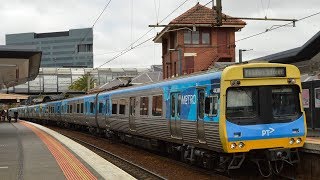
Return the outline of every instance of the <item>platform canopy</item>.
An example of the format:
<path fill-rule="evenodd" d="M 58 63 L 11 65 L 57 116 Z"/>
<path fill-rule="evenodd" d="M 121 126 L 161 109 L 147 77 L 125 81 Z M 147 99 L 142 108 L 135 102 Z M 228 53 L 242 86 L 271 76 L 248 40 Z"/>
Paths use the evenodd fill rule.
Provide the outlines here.
<path fill-rule="evenodd" d="M 0 45 L 0 89 L 10 87 L 27 82 L 36 78 L 39 72 L 40 63 L 41 59 L 41 51 L 36 50 L 36 46 L 22 46 L 4 45 Z"/>

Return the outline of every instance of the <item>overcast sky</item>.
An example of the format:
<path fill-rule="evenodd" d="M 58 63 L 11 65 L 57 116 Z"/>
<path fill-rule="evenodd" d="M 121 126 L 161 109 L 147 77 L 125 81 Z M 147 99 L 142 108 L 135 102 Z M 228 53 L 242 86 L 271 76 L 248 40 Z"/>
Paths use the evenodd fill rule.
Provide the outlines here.
<path fill-rule="evenodd" d="M 106 4 L 109 0 L 29 0 L 11 0 L 9 1 L 1 1 L 0 6 L 0 44 L 5 44 L 5 34 L 31 32 L 42 33 L 46 32 L 65 31 L 71 29 L 91 27 Z M 158 23 L 186 0 L 112 0 L 109 5 L 94 27 L 93 31 L 94 37 L 94 68 L 113 58 L 120 51 L 126 48 L 149 30 L 148 25 Z M 253 49 L 252 51 L 244 52 L 243 57 L 244 60 L 263 56 L 301 46 L 309 39 L 320 30 L 320 14 L 296 23 L 296 27 L 289 26 L 272 31 L 256 37 L 241 41 L 236 43 L 236 49 Z M 259 17 L 278 18 L 299 19 L 320 11 L 320 0 L 309 0 L 305 1 L 297 0 L 243 0 L 239 1 L 231 0 L 222 0 L 223 12 L 231 16 L 246 17 Z M 152 40 L 148 42 L 107 64 L 102 67 L 148 67 L 154 64 L 161 64 L 161 44 L 155 44 Z M 280 25 L 287 22 L 247 21 L 247 25 L 241 32 L 236 32 L 236 40 L 264 31 L 274 25 Z M 183 5 L 161 24 L 167 24 L 173 19 L 192 7 L 198 2 L 203 5 L 209 2 L 209 0 L 189 0 Z M 161 28 L 156 28 L 146 35 L 142 40 L 137 42 L 137 44 L 156 35 L 156 33 L 161 31 Z"/>

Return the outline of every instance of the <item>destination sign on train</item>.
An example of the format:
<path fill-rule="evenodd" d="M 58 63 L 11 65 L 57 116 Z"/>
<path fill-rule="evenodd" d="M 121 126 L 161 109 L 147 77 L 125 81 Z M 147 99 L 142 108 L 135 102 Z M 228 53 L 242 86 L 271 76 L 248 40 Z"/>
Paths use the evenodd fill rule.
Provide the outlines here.
<path fill-rule="evenodd" d="M 251 78 L 268 77 L 285 77 L 286 75 L 286 71 L 285 67 L 260 67 L 258 68 L 244 68 L 243 70 L 243 74 L 244 78 Z"/>

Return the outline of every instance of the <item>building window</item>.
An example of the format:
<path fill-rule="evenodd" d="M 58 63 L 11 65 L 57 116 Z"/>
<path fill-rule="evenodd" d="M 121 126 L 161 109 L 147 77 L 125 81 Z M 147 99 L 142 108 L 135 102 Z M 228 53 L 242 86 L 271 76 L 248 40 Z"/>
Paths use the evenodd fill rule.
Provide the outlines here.
<path fill-rule="evenodd" d="M 141 97 L 140 100 L 140 115 L 148 115 L 148 97 Z"/>
<path fill-rule="evenodd" d="M 92 44 L 79 44 L 78 47 L 78 52 L 92 52 L 93 51 Z"/>
<path fill-rule="evenodd" d="M 192 44 L 200 44 L 199 37 L 200 39 L 200 35 L 199 31 L 194 31 L 190 34 L 192 34 Z"/>
<path fill-rule="evenodd" d="M 201 41 L 202 39 L 202 44 L 210 44 L 210 33 L 208 32 L 202 32 L 202 36 Z"/>
<path fill-rule="evenodd" d="M 159 96 L 153 96 L 152 101 L 152 115 L 155 116 L 162 116 L 162 95 L 157 95 Z"/>
<path fill-rule="evenodd" d="M 184 32 L 184 44 L 191 44 L 191 31 L 187 30 Z"/>
<path fill-rule="evenodd" d="M 184 33 L 184 44 L 193 44 L 195 45 L 199 44 L 208 45 L 211 43 L 210 40 L 210 31 L 206 30 L 194 31 L 185 30 Z"/>
<path fill-rule="evenodd" d="M 163 55 L 166 54 L 167 54 L 168 50 L 168 40 L 167 39 L 163 39 L 162 46 L 163 50 L 162 48 Z"/>

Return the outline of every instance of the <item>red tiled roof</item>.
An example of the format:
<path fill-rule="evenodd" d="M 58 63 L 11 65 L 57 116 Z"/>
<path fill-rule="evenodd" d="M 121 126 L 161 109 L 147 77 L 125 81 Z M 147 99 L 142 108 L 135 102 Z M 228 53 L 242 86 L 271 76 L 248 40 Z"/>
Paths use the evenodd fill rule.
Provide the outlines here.
<path fill-rule="evenodd" d="M 170 22 L 169 24 L 216 24 L 216 21 L 217 13 L 214 9 L 214 11 L 210 8 L 204 6 L 197 3 L 196 5 L 187 11 Z M 222 19 L 223 25 L 245 25 L 247 24 L 243 21 L 238 19 L 226 19 L 228 20 Z M 222 13 L 223 17 L 231 17 L 227 15 L 226 15 Z"/>

